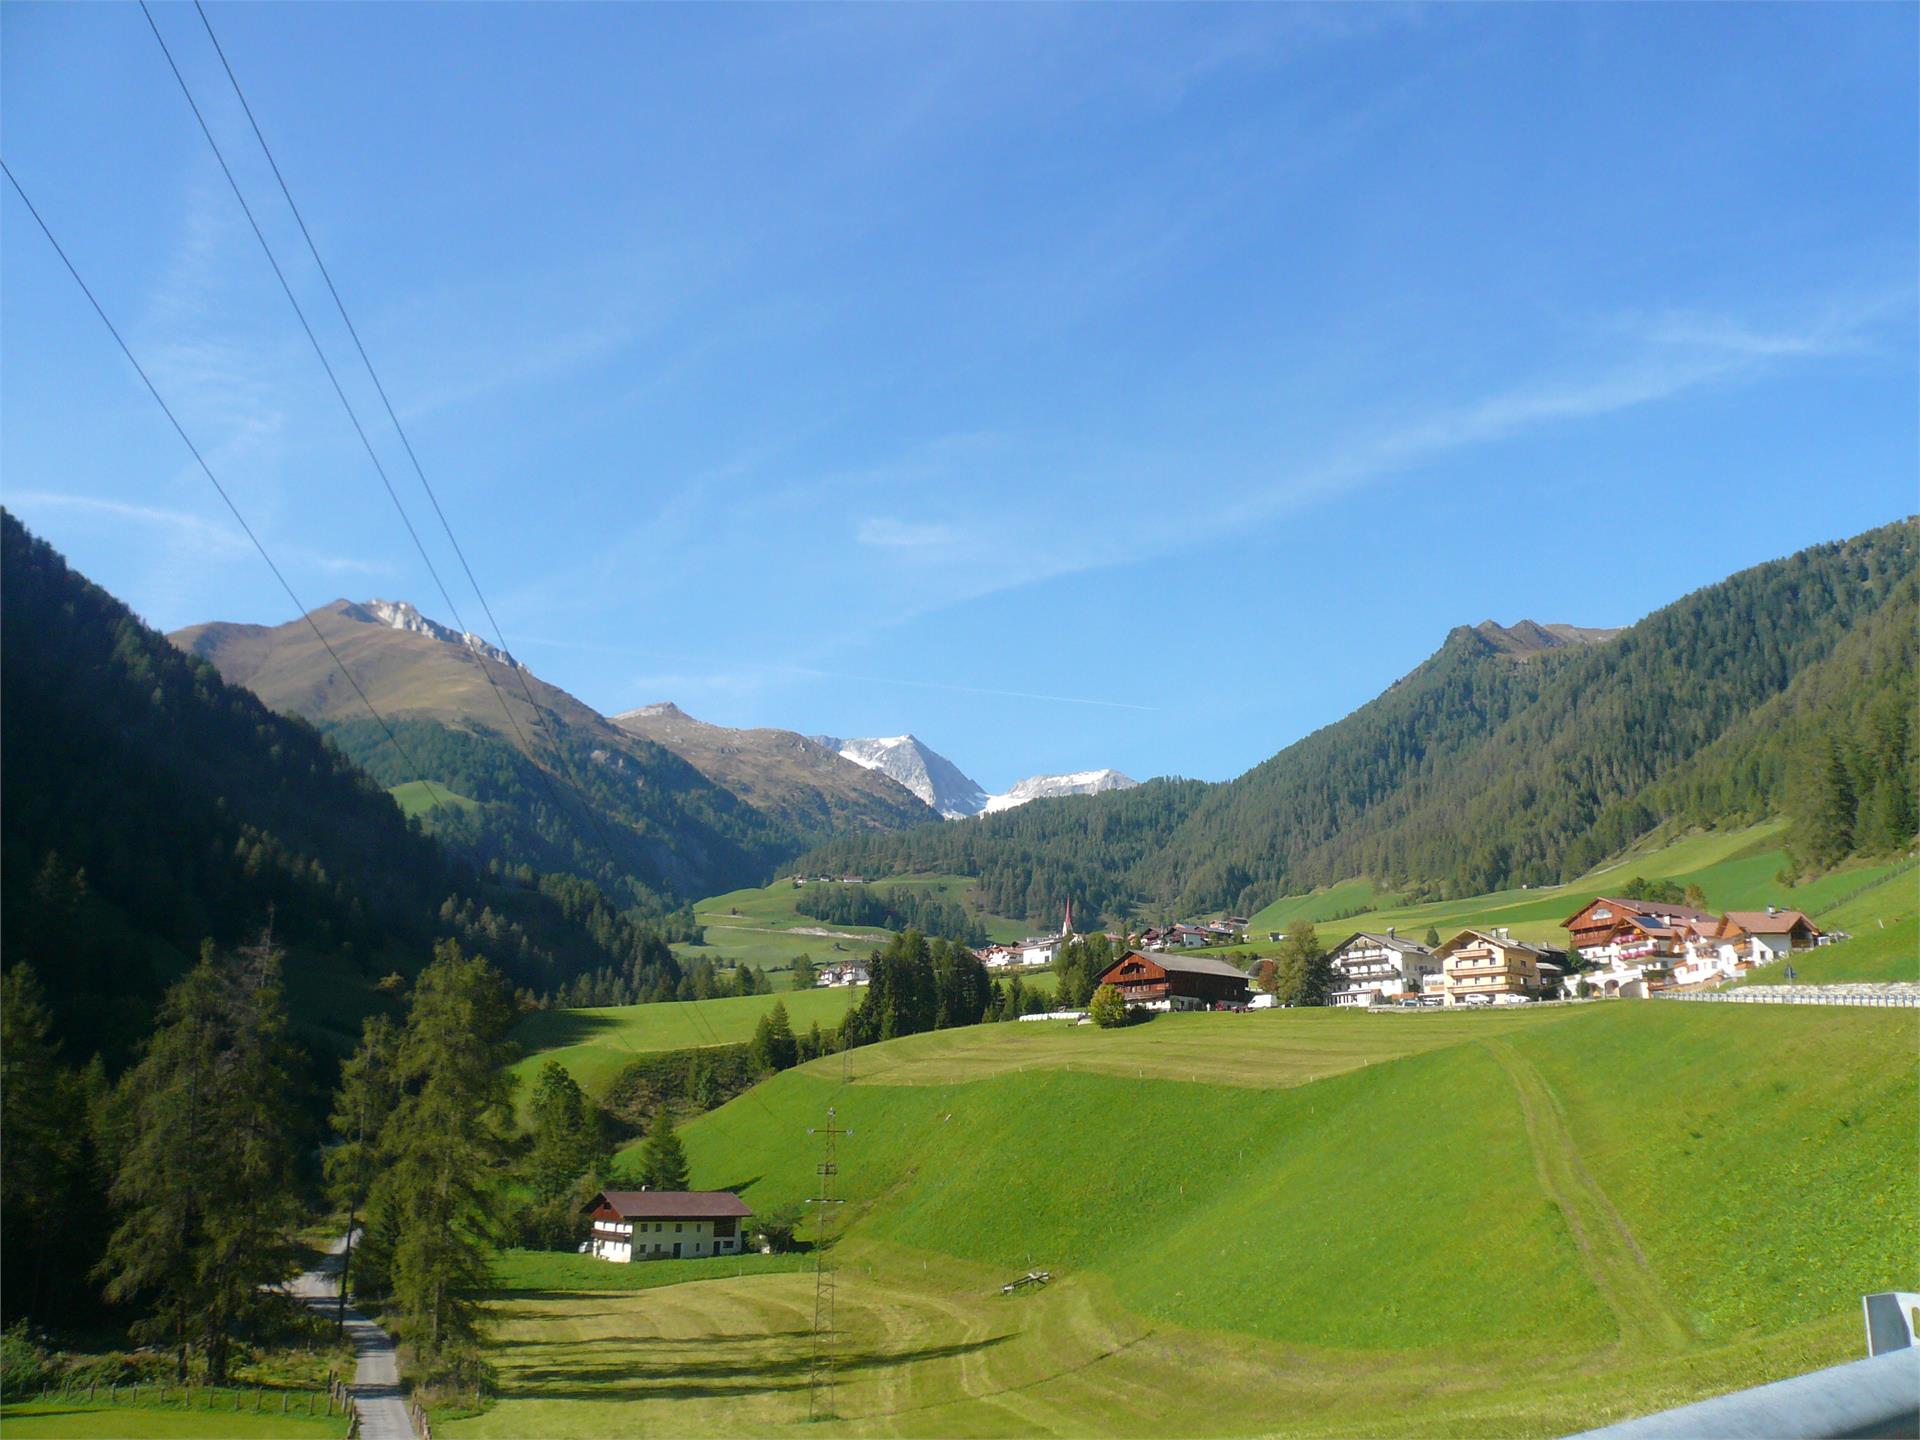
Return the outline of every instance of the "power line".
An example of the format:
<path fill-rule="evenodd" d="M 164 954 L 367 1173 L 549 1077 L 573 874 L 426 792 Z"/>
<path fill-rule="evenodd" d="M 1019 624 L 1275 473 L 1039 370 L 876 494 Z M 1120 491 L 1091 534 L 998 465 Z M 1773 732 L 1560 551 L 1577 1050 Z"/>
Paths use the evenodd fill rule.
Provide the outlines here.
<path fill-rule="evenodd" d="M 141 0 L 142 12 L 192 112 L 277 279 L 408 534 L 461 632 L 469 633 L 460 611 L 425 547 L 312 326 L 151 12 L 147 0 Z M 203 10 L 202 19 L 310 249 L 398 431 L 400 425 L 306 227 Z M 542 725 L 540 708 L 517 661 L 513 660 L 495 622 L 495 633 L 533 713 L 535 728 L 545 728 L 562 774 L 592 828 L 597 832 L 610 861 L 618 865 L 618 849 L 583 790 L 567 775 L 565 753 L 551 727 Z M 535 750 L 483 656 L 471 657 L 500 705 L 504 715 L 557 809 L 563 812 L 568 808 L 535 756 Z M 430 486 L 426 488 L 451 542 L 454 538 Z M 456 540 L 452 542 L 471 583 L 474 579 Z M 411 457 L 413 450 L 402 429 L 401 437 Z M 475 582 L 475 591 L 485 608 L 486 601 Z"/>
<path fill-rule="evenodd" d="M 308 249 L 449 542 L 492 628 L 501 652 L 512 658 L 509 646 L 365 346 L 231 64 L 203 6 L 196 0 L 196 10 Z M 146 0 L 140 0 L 144 15 L 207 141 L 369 457 L 457 625 L 466 633 L 465 623 L 413 525 L 290 284 L 153 17 Z M 515 661 L 510 668 L 534 717 L 534 728 L 545 730 L 562 780 L 573 793 L 581 812 L 598 835 L 609 860 L 618 867 L 620 852 L 591 801 L 575 780 L 558 730 L 546 721 L 522 668 Z M 534 747 L 519 724 L 483 657 L 474 658 L 556 808 L 566 810 L 547 770 L 534 758 Z M 716 1046 L 718 1034 L 695 1002 L 695 1018 Z M 772 1115 L 758 1095 L 754 1102 Z"/>
<path fill-rule="evenodd" d="M 377 710 L 298 597 L 281 570 L 214 472 L 68 255 L 8 165 L 0 159 L 1 169 L 38 227 L 202 471 L 284 591 L 386 737 L 407 766 L 417 776 L 436 806 L 441 803 L 431 783 L 400 743 L 390 725 Z"/>
<path fill-rule="evenodd" d="M 837 1207 L 845 1202 L 834 1194 L 838 1172 L 836 1140 L 842 1135 L 851 1135 L 853 1131 L 836 1126 L 837 1107 L 828 1105 L 825 1126 L 810 1128 L 809 1133 L 823 1136 L 822 1159 L 816 1164 L 819 1193 L 808 1200 L 820 1208 L 815 1254 L 816 1286 L 809 1379 L 809 1422 L 835 1418 L 837 1342 L 835 1265 L 831 1256 L 833 1220 Z"/>
<path fill-rule="evenodd" d="M 250 105 L 200 0 L 194 0 L 196 9 L 284 197 L 398 437 L 475 594 L 481 604 L 501 650 L 511 653 L 500 627 L 426 475 L 421 462 L 353 322 Z"/>

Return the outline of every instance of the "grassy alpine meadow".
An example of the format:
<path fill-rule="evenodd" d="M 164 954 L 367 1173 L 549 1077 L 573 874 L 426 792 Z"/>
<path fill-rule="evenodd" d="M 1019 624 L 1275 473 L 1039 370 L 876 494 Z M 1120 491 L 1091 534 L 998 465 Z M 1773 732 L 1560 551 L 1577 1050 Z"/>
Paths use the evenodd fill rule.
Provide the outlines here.
<path fill-rule="evenodd" d="M 734 1256 L 699 1259 L 667 1259 L 621 1264 L 567 1251 L 554 1252 L 513 1249 L 496 1254 L 494 1265 L 495 1297 L 508 1299 L 535 1293 L 594 1291 L 635 1291 L 715 1279 L 727 1279 L 813 1269 L 812 1258 L 800 1253 L 768 1255 L 755 1252 Z"/>
<path fill-rule="evenodd" d="M 252 1396 L 239 1395 L 242 1409 L 218 1408 L 222 1403 L 230 1407 L 238 1391 L 215 1395 L 216 1409 L 201 1405 L 115 1404 L 54 1396 L 0 1406 L 0 1430 L 11 1440 L 102 1440 L 243 1440 L 341 1440 L 347 1429 L 346 1417 L 280 1413 L 275 1409 L 251 1410 Z"/>
<path fill-rule="evenodd" d="M 1263 1088 L 1304 1084 L 1371 1063 L 1460 1043 L 1464 1039 L 1559 1022 L 1573 1012 L 1570 1006 L 1509 1008 L 1486 1013 L 1439 1011 L 1367 1013 L 1327 1009 L 1171 1014 L 1115 1032 L 1064 1021 L 1025 1021 L 937 1031 L 824 1059 L 806 1068 L 836 1079 L 844 1068 L 852 1079 L 898 1085 L 962 1083 L 1004 1073 L 1056 1070 L 1110 1074 L 1126 1079 L 1178 1080 Z"/>
<path fill-rule="evenodd" d="M 703 925 L 780 932 L 824 931 L 864 938 L 879 936 L 882 943 L 889 932 L 865 927 L 831 924 L 801 913 L 796 903 L 818 884 L 831 888 L 840 882 L 811 882 L 797 886 L 789 879 L 779 879 L 766 886 L 732 891 L 696 903 L 695 916 Z M 960 904 L 977 913 L 991 940 L 1010 943 L 1035 932 L 1025 922 L 976 910 L 977 882 L 968 876 L 922 875 L 878 878 L 870 882 L 870 888 L 912 890 Z"/>
<path fill-rule="evenodd" d="M 1350 881 L 1306 895 L 1282 897 L 1249 918 L 1250 944 L 1236 949 L 1272 952 L 1267 935 L 1302 917 L 1314 920 L 1330 943 L 1356 930 L 1381 931 L 1393 925 L 1403 936 L 1421 937 L 1430 926 L 1444 938 L 1468 926 L 1506 926 L 1521 940 L 1564 941 L 1566 934 L 1559 924 L 1585 901 L 1638 877 L 1701 885 L 1711 909 L 1758 908 L 1770 903 L 1803 910 L 1821 920 L 1822 910 L 1898 867 L 1891 861 L 1851 865 L 1792 888 L 1774 878 L 1789 864 L 1781 844 L 1787 823 L 1775 820 L 1742 829 L 1693 832 L 1637 848 L 1566 885 L 1508 890 L 1438 902 L 1404 904 L 1365 881 Z"/>
<path fill-rule="evenodd" d="M 784 1073 L 684 1128 L 695 1186 L 736 1189 L 761 1214 L 814 1194 L 821 1124 L 830 1105 L 840 1126 L 838 1284 L 842 1369 L 829 1433 L 904 1435 L 1556 1434 L 1857 1357 L 1860 1293 L 1912 1283 L 1911 1215 L 1920 1210 L 1920 1128 L 1911 1078 L 1917 1019 L 1908 1012 L 1612 1003 L 1502 1013 L 1345 1015 L 1325 1012 L 1172 1016 L 1118 1032 L 1031 1022 L 915 1036 L 851 1053 Z M 773 1433 L 805 1424 L 814 1280 L 781 1257 L 679 1262 L 672 1274 L 563 1256 L 507 1257 L 517 1276 L 496 1298 L 503 1395 L 486 1414 L 440 1426 L 453 1436 Z M 1046 1289 L 1003 1298 L 1000 1283 L 1033 1267 L 1053 1272 Z"/>
<path fill-rule="evenodd" d="M 452 789 L 443 783 L 414 780 L 389 787 L 389 792 L 408 818 L 423 817 L 441 805 L 454 810 L 467 811 L 481 809 L 479 802 Z"/>
<path fill-rule="evenodd" d="M 627 1063 L 643 1053 L 749 1042 L 759 1021 L 777 1002 L 785 1006 L 794 1030 L 803 1031 L 817 1021 L 823 1029 L 835 1028 L 864 992 L 864 987 L 817 987 L 804 991 L 706 1000 L 535 1012 L 521 1021 L 512 1036 L 528 1055 L 510 1069 L 521 1080 L 518 1089 L 524 1095 L 546 1059 L 558 1060 L 590 1095 L 598 1096 Z"/>

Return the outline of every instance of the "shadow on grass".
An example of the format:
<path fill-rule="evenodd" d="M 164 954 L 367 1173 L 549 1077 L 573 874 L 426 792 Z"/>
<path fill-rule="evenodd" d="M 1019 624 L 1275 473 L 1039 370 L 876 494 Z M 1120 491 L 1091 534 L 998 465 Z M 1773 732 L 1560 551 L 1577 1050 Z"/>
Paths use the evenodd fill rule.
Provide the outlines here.
<path fill-rule="evenodd" d="M 651 1399 L 719 1398 L 807 1389 L 812 1357 L 808 1349 L 796 1345 L 790 1355 L 735 1362 L 664 1359 L 657 1364 L 610 1362 L 604 1364 L 532 1367 L 515 1371 L 503 1388 L 504 1399 L 560 1399 L 617 1402 Z M 897 1351 L 841 1350 L 834 1367 L 841 1372 L 889 1368 L 980 1353 L 1013 1338 L 1009 1334 L 973 1341 L 917 1347 Z M 718 1335 L 701 1341 L 699 1351 L 730 1340 L 810 1339 L 811 1331 L 794 1330 L 735 1336 Z"/>
<path fill-rule="evenodd" d="M 570 1010 L 537 1011 L 527 1016 L 515 1029 L 512 1037 L 528 1055 L 540 1051 L 585 1043 L 603 1033 L 620 1028 L 620 1022 L 610 1016 Z"/>

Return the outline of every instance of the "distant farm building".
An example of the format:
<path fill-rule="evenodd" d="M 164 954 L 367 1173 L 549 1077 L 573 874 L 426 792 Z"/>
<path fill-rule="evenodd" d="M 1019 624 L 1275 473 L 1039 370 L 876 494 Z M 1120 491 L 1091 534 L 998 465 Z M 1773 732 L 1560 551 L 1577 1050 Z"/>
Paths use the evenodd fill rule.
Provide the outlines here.
<path fill-rule="evenodd" d="M 592 1223 L 588 1252 L 600 1259 L 621 1263 L 639 1260 L 741 1254 L 745 1239 L 742 1223 L 754 1213 L 732 1192 L 694 1192 L 603 1190 L 585 1209 Z"/>
<path fill-rule="evenodd" d="M 1017 963 L 1022 965 L 1043 966 L 1052 964 L 1066 940 L 1060 936 L 1047 936 L 1025 938 L 1017 948 Z"/>
<path fill-rule="evenodd" d="M 1098 977 L 1097 984 L 1112 984 L 1120 990 L 1129 1007 L 1157 1011 L 1207 1009 L 1217 1004 L 1247 1004 L 1250 993 L 1246 973 L 1226 961 L 1204 957 L 1190 957 L 1161 952 L 1145 953 L 1133 950 L 1119 959 Z"/>
<path fill-rule="evenodd" d="M 816 974 L 816 987 L 839 987 L 867 985 L 870 981 L 870 971 L 864 963 L 849 962 L 822 967 Z"/>

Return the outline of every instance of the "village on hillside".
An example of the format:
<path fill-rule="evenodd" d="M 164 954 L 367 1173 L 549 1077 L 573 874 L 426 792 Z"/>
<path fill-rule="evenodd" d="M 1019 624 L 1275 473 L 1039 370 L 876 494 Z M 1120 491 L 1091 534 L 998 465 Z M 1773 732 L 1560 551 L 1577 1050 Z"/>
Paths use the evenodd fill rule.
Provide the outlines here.
<path fill-rule="evenodd" d="M 1350 933 L 1325 954 L 1331 983 L 1321 1003 L 1340 1008 L 1429 1008 L 1502 1006 L 1564 1000 L 1645 998 L 1711 990 L 1794 953 L 1847 938 L 1844 932 L 1823 932 L 1803 911 L 1775 906 L 1717 914 L 1679 902 L 1597 896 L 1561 923 L 1568 939 L 1558 945 L 1515 939 L 1507 927 L 1465 928 L 1439 943 L 1423 943 L 1387 930 Z M 1118 988 L 1131 1010 L 1264 1009 L 1276 1004 L 1273 961 L 1244 966 L 1231 956 L 1190 953 L 1246 943 L 1247 919 L 1229 918 L 1104 934 L 1122 957 L 1097 978 Z M 990 972 L 1044 971 L 1078 937 L 1069 905 L 1059 933 L 986 946 L 976 953 Z M 857 986 L 869 982 L 868 966 L 854 960 L 819 969 L 818 986 Z"/>

